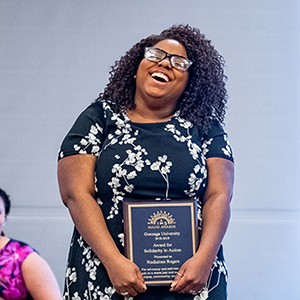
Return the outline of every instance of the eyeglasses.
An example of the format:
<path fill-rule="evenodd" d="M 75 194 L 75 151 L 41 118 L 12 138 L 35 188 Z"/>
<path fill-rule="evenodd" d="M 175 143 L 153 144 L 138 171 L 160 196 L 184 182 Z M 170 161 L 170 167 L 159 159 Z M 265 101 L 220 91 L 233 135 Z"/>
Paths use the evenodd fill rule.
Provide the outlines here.
<path fill-rule="evenodd" d="M 192 65 L 192 61 L 191 61 L 186 58 L 182 56 L 168 53 L 158 48 L 152 47 L 146 47 L 145 49 L 144 58 L 150 61 L 157 62 L 159 62 L 167 58 L 169 58 L 172 67 L 173 67 L 181 71 L 187 71 L 190 66 Z"/>

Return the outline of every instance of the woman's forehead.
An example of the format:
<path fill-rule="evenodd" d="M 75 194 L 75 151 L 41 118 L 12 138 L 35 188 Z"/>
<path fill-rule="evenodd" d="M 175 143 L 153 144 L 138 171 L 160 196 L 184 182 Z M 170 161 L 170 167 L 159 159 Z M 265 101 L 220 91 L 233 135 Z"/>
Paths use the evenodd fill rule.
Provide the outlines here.
<path fill-rule="evenodd" d="M 173 39 L 167 39 L 160 41 L 153 46 L 161 49 L 165 51 L 173 54 L 177 54 L 181 55 L 186 56 L 186 50 L 184 46 L 178 41 Z"/>

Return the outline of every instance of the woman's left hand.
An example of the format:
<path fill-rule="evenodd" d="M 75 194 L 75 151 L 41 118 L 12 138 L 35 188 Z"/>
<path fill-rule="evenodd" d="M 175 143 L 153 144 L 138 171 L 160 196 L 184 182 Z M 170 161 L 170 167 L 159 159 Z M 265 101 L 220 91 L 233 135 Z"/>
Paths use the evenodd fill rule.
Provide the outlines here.
<path fill-rule="evenodd" d="M 209 277 L 211 268 L 211 265 L 208 265 L 206 261 L 195 255 L 185 262 L 181 267 L 175 277 L 171 285 L 170 291 L 176 291 L 180 293 L 186 293 L 195 294 L 201 291 L 205 287 Z"/>
<path fill-rule="evenodd" d="M 227 228 L 230 216 L 230 202 L 232 195 L 234 172 L 234 165 L 230 160 L 219 158 L 207 158 L 208 175 L 208 185 L 203 199 L 203 203 L 202 217 L 203 225 L 200 244 L 198 249 L 194 256 L 185 262 L 180 268 L 171 285 L 170 291 L 176 291 L 182 293 L 188 293 L 195 294 L 204 288 L 209 278 L 211 268 L 220 247 L 221 242 L 223 238 Z"/>

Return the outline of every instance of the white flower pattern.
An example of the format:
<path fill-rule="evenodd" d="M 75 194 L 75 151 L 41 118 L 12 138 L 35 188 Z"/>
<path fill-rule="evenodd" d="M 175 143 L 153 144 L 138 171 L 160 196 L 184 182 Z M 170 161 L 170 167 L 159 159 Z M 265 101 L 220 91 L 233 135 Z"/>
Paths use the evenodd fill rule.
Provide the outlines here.
<path fill-rule="evenodd" d="M 166 131 L 170 131 L 178 142 L 186 143 L 187 148 L 189 152 L 192 157 L 197 163 L 194 168 L 194 172 L 189 175 L 188 182 L 191 189 L 183 191 L 191 198 L 194 198 L 196 195 L 196 193 L 200 188 L 203 181 L 207 176 L 207 171 L 205 165 L 205 160 L 203 155 L 201 152 L 201 147 L 200 147 L 192 141 L 192 136 L 190 133 L 189 129 L 192 128 L 192 124 L 188 121 L 178 117 L 178 119 L 180 126 L 186 129 L 186 136 L 183 136 L 179 130 L 175 130 L 175 125 L 167 125 L 165 129 Z"/>
<path fill-rule="evenodd" d="M 153 171 L 158 171 L 166 182 L 167 186 L 166 188 L 165 199 L 168 200 L 169 200 L 168 191 L 169 193 L 169 186 L 168 173 L 170 173 L 170 169 L 172 165 L 172 163 L 171 161 L 167 161 L 167 156 L 165 155 L 161 156 L 163 157 L 159 156 L 157 161 L 156 161 L 150 165 L 150 169 Z"/>

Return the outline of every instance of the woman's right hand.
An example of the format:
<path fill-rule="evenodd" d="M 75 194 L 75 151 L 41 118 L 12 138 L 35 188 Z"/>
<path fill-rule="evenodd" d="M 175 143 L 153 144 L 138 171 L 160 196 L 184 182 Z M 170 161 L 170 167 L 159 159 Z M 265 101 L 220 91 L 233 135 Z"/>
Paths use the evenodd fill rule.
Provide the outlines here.
<path fill-rule="evenodd" d="M 117 292 L 128 298 L 144 291 L 146 288 L 143 277 L 139 268 L 120 253 L 109 232 L 102 212 L 94 197 L 95 192 L 94 187 L 94 172 L 96 160 L 95 156 L 82 154 L 65 157 L 58 162 L 58 179 L 63 202 L 68 208 L 75 225 L 80 234 L 93 250 L 105 267 L 112 283 Z"/>
<path fill-rule="evenodd" d="M 122 255 L 109 261 L 105 266 L 112 284 L 116 290 L 116 292 L 128 298 L 131 296 L 133 297 L 140 293 L 145 292 L 147 288 L 142 274 L 140 270 L 137 265 Z"/>

